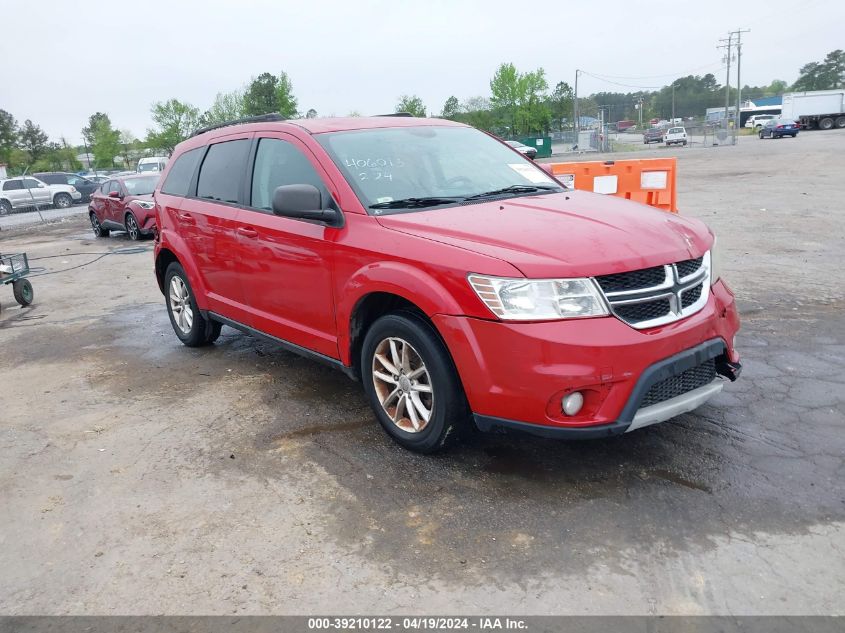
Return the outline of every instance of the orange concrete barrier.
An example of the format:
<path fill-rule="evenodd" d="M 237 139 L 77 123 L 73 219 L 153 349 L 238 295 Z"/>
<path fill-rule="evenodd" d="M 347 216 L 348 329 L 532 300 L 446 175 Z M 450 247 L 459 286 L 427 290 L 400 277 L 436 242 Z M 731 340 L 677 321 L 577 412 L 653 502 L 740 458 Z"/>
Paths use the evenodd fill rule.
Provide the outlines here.
<path fill-rule="evenodd" d="M 546 163 L 552 174 L 569 187 L 609 195 L 614 195 L 652 206 L 673 213 L 677 213 L 676 186 L 676 158 L 654 158 L 611 161 L 552 163 Z"/>

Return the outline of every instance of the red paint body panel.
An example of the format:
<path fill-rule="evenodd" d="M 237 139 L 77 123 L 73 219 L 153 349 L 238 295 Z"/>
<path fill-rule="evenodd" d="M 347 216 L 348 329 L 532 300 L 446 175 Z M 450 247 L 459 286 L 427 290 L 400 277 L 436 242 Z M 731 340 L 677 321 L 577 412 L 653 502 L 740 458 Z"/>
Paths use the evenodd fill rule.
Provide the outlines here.
<path fill-rule="evenodd" d="M 738 360 L 732 342 L 739 325 L 732 294 L 721 281 L 715 284 L 705 309 L 674 324 L 639 331 L 612 317 L 529 323 L 499 322 L 470 287 L 466 278 L 470 272 L 503 277 L 551 278 L 593 276 L 639 269 L 701 256 L 713 245 L 713 237 L 703 223 L 609 196 L 573 191 L 376 217 L 368 215 L 345 178 L 312 134 L 339 130 L 414 125 L 460 125 L 446 121 L 397 118 L 363 119 L 356 118 L 239 125 L 239 135 L 286 139 L 301 149 L 316 169 L 344 216 L 343 226 L 333 227 L 258 212 L 245 207 L 156 193 L 158 235 L 156 254 L 169 250 L 183 263 L 200 307 L 352 366 L 351 324 L 357 305 L 372 292 L 390 293 L 405 298 L 431 318 L 454 359 L 474 413 L 544 425 L 583 426 L 612 422 L 622 409 L 639 375 L 647 366 L 712 338 L 724 339 L 731 360 Z M 189 139 L 178 147 L 159 182 L 164 182 L 180 153 L 232 135 L 233 128 L 223 128 Z M 559 412 L 560 394 L 576 388 L 586 390 L 584 411 L 564 421 Z"/>

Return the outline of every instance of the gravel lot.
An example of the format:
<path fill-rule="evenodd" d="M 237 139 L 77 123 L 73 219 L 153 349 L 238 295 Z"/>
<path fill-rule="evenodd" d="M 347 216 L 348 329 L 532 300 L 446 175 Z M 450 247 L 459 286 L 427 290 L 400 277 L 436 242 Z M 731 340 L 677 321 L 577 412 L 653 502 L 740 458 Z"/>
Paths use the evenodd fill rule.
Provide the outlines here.
<path fill-rule="evenodd" d="M 845 131 L 808 133 L 782 140 L 743 139 L 735 148 L 654 150 L 653 155 L 679 155 L 680 212 L 704 219 L 721 236 L 727 278 L 739 296 L 744 325 L 737 342 L 746 366 L 742 379 L 696 413 L 619 438 L 569 444 L 521 436 L 480 436 L 444 456 L 423 457 L 404 452 L 387 439 L 371 416 L 360 387 L 338 373 L 228 330 L 214 348 L 184 349 L 173 335 L 152 273 L 151 242 L 141 242 L 146 252 L 120 253 L 133 245 L 121 235 L 95 241 L 83 216 L 52 226 L 2 230 L 0 252 L 26 250 L 44 275 L 32 277 L 37 303 L 26 311 L 13 306 L 10 289 L 0 287 L 0 352 L 3 362 L 0 398 L 0 614 L 456 613 L 579 614 L 844 614 L 845 585 L 845 288 L 841 282 L 845 248 Z"/>

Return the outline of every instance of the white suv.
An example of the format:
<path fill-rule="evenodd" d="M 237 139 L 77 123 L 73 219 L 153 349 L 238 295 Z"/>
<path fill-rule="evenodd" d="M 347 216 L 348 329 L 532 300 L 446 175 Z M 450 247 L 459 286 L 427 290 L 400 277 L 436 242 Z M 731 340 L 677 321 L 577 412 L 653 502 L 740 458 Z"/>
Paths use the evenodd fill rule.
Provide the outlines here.
<path fill-rule="evenodd" d="M 684 127 L 670 127 L 664 136 L 664 141 L 666 146 L 676 144 L 687 145 L 687 134 Z"/>
<path fill-rule="evenodd" d="M 768 114 L 764 114 L 762 115 L 756 115 L 749 117 L 744 126 L 744 127 L 748 128 L 759 129 L 763 127 L 767 121 L 772 120 L 778 118 L 778 115 Z"/>
<path fill-rule="evenodd" d="M 49 185 L 31 176 L 0 180 L 0 214 L 8 214 L 14 209 L 32 207 L 48 206 L 52 205 L 58 208 L 67 208 L 76 202 L 80 202 L 83 196 L 75 187 L 68 185 Z"/>

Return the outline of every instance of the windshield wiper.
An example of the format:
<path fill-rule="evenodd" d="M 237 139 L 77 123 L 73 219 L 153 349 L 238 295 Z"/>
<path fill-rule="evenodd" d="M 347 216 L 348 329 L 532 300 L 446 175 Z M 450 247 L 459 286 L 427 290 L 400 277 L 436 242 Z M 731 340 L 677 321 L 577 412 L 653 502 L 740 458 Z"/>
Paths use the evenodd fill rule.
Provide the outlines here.
<path fill-rule="evenodd" d="M 412 208 L 419 208 L 444 204 L 448 204 L 464 200 L 462 195 L 457 197 L 413 197 L 376 203 L 368 206 L 371 209 L 389 209 Z"/>
<path fill-rule="evenodd" d="M 517 184 L 495 190 L 480 193 L 468 196 L 463 199 L 468 200 L 473 200 L 514 193 L 514 194 L 529 193 L 540 191 L 546 191 L 559 190 L 561 187 L 554 185 L 525 185 Z"/>

